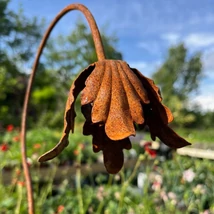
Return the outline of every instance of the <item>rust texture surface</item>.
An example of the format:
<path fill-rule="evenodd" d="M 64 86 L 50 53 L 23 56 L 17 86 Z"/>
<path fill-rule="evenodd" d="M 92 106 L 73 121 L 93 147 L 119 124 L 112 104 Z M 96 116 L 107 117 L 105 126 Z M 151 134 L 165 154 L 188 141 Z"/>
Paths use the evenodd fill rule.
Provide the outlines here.
<path fill-rule="evenodd" d="M 124 160 L 123 149 L 129 149 L 132 147 L 128 136 L 134 136 L 136 132 L 135 125 L 148 126 L 153 140 L 157 137 L 167 145 L 173 148 L 181 148 L 190 144 L 174 132 L 168 125 L 174 119 L 169 108 L 162 104 L 162 99 L 159 88 L 155 85 L 153 81 L 141 74 L 138 70 L 130 68 L 126 62 L 119 60 L 101 60 L 92 64 L 81 73 L 73 83 L 71 87 L 66 106 L 64 120 L 64 128 L 62 137 L 57 145 L 51 150 L 40 157 L 39 162 L 46 161 L 55 157 L 68 145 L 68 138 L 70 131 L 74 132 L 74 120 L 76 115 L 74 109 L 75 100 L 81 91 L 81 109 L 85 119 L 85 123 L 83 127 L 83 135 L 93 135 L 92 146 L 94 152 L 102 151 L 104 156 L 104 163 L 106 168 L 109 173 L 115 174 L 122 168 Z"/>

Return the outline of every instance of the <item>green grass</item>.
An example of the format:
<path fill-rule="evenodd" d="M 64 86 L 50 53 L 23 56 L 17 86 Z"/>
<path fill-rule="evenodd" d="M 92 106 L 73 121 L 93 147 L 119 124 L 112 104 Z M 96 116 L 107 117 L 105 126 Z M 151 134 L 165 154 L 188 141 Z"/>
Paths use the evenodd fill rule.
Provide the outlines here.
<path fill-rule="evenodd" d="M 210 128 L 208 129 L 176 129 L 175 131 L 180 135 L 190 142 L 194 144 L 195 143 L 205 143 L 214 144 L 214 130 Z"/>
<path fill-rule="evenodd" d="M 32 160 L 33 164 L 38 164 L 37 159 L 38 157 L 47 151 L 52 148 L 58 143 L 62 133 L 62 130 L 43 128 L 34 129 L 28 130 L 27 135 L 27 154 Z M 77 148 L 80 143 L 84 146 L 83 154 L 84 160 L 96 161 L 99 154 L 95 154 L 92 150 L 92 140 L 91 136 L 84 136 L 82 133 L 82 127 L 77 125 L 74 134 L 71 133 L 69 139 L 69 144 L 64 150 L 58 157 L 58 158 L 62 164 L 68 160 L 75 160 L 76 155 L 75 154 Z M 3 151 L 0 152 L 1 166 L 8 165 L 7 159 L 10 160 L 8 164 L 12 166 L 19 165 L 21 160 L 20 145 L 20 141 L 15 139 L 19 136 L 19 130 L 15 130 L 11 132 L 6 132 L 0 135 L 0 144 L 8 144 L 8 151 L 3 152 Z M 206 129 L 202 129 L 198 130 L 194 129 L 174 129 L 180 136 L 184 138 L 192 144 L 191 148 L 192 147 L 207 149 L 214 149 L 214 132 L 212 128 Z M 147 141 L 151 141 L 150 134 L 148 131 L 147 133 L 143 134 L 143 139 Z M 156 140 L 158 141 L 158 137 Z M 139 145 L 138 143 L 135 145 Z"/>
<path fill-rule="evenodd" d="M 210 128 L 208 129 L 191 129 L 177 128 L 173 128 L 174 131 L 182 137 L 192 144 L 193 147 L 202 148 L 206 149 L 207 148 L 213 148 L 214 150 L 214 130 Z M 144 140 L 149 141 L 151 141 L 150 133 L 148 131 L 144 136 Z M 156 142 L 157 141 L 160 139 L 156 138 Z"/>

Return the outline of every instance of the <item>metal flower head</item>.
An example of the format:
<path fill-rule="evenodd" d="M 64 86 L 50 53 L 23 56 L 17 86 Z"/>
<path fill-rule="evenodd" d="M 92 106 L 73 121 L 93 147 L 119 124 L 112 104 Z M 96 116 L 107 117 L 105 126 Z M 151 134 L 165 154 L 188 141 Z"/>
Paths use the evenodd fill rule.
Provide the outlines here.
<path fill-rule="evenodd" d="M 41 162 L 49 160 L 58 155 L 68 144 L 68 139 L 70 131 L 74 132 L 74 123 L 75 115 L 74 105 L 77 97 L 81 92 L 81 109 L 85 118 L 85 122 L 83 128 L 83 135 L 93 135 L 92 145 L 94 152 L 103 152 L 105 166 L 108 172 L 114 174 L 118 172 L 122 167 L 124 162 L 123 149 L 131 149 L 131 143 L 128 137 L 136 134 L 136 126 L 148 126 L 153 140 L 157 137 L 167 145 L 174 148 L 179 148 L 190 144 L 174 132 L 168 125 L 173 119 L 172 114 L 168 107 L 163 105 L 159 89 L 152 80 L 144 76 L 137 70 L 129 67 L 126 62 L 118 60 L 107 60 L 105 57 L 101 40 L 100 35 L 93 17 L 90 13 L 87 8 L 82 5 L 74 4 L 64 9 L 57 17 L 48 29 L 51 30 L 57 21 L 69 10 L 78 9 L 84 13 L 89 23 L 92 33 L 98 58 L 98 61 L 90 65 L 84 70 L 80 74 L 72 84 L 67 101 L 64 118 L 64 127 L 63 134 L 58 144 L 51 150 L 40 157 L 39 160 Z M 41 45 L 43 47 L 50 32 L 48 31 Z M 40 56 L 41 50 L 38 55 Z"/>
<path fill-rule="evenodd" d="M 101 60 L 92 64 L 81 73 L 73 83 L 71 87 L 66 106 L 64 122 L 64 129 L 62 138 L 55 148 L 42 156 L 38 161 L 45 161 L 53 158 L 63 150 L 68 143 L 68 138 L 70 131 L 74 132 L 74 121 L 75 115 L 74 106 L 75 100 L 81 91 L 81 109 L 86 120 L 83 129 L 83 135 L 93 135 L 93 152 L 103 151 L 105 167 L 109 173 L 116 173 L 122 168 L 124 159 L 123 154 L 123 149 L 130 149 L 131 147 L 129 136 L 135 135 L 135 125 L 148 125 L 153 139 L 157 136 L 161 140 L 167 145 L 174 148 L 179 148 L 190 144 L 180 137 L 168 127 L 168 123 L 172 121 L 173 117 L 170 110 L 161 103 L 162 99 L 158 88 L 151 79 L 146 78 L 138 70 L 130 68 L 126 62 L 118 60 Z"/>

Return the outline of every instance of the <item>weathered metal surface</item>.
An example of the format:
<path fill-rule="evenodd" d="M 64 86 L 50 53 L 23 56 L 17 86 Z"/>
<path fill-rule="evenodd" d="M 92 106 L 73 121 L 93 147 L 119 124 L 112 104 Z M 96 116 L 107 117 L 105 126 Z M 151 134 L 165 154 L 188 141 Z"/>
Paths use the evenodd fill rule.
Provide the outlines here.
<path fill-rule="evenodd" d="M 162 98 L 159 89 L 152 80 L 142 75 L 138 70 L 130 68 L 126 62 L 119 60 L 101 60 L 91 65 L 82 72 L 72 84 L 66 105 L 64 121 L 64 129 L 62 137 L 58 144 L 51 150 L 40 157 L 39 162 L 46 161 L 55 157 L 68 145 L 68 140 L 69 132 L 74 130 L 74 119 L 76 115 L 74 109 L 74 102 L 81 91 L 81 98 L 82 112 L 85 117 L 86 121 L 83 128 L 83 135 L 93 135 L 93 148 L 94 152 L 103 151 L 105 167 L 109 173 L 115 174 L 122 168 L 124 160 L 123 149 L 129 149 L 132 147 L 128 136 L 134 136 L 136 133 L 135 128 L 135 124 L 148 126 L 153 140 L 157 137 L 167 145 L 173 148 L 179 148 L 190 144 L 174 132 L 168 125 L 173 119 L 172 114 L 168 107 L 162 105 Z"/>

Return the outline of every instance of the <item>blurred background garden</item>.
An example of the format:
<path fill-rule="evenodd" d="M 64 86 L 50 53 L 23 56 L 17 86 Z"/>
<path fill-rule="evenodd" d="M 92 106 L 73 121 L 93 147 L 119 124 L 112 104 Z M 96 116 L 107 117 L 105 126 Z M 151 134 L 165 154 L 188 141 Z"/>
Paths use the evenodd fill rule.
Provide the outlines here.
<path fill-rule="evenodd" d="M 28 115 L 27 149 L 28 163 L 32 174 L 34 195 L 36 206 L 36 213 L 45 213 L 49 214 L 60 213 L 130 213 L 190 213 L 195 214 L 204 213 L 214 213 L 214 175 L 213 158 L 206 158 L 186 156 L 181 156 L 158 141 L 152 143 L 148 130 L 139 131 L 136 137 L 131 137 L 133 149 L 125 152 L 125 164 L 121 172 L 115 175 L 109 175 L 103 166 L 102 153 L 93 153 L 92 149 L 91 136 L 82 136 L 82 126 L 84 122 L 80 107 L 80 100 L 77 100 L 75 109 L 77 114 L 74 134 L 70 135 L 69 146 L 54 160 L 41 164 L 37 162 L 38 157 L 58 143 L 63 126 L 64 109 L 68 93 L 72 82 L 79 72 L 92 63 L 97 61 L 93 41 L 88 26 L 82 16 L 74 15 L 59 23 L 48 42 L 40 62 L 33 88 Z M 194 5 L 196 17 L 203 13 L 203 29 L 197 19 L 192 25 L 187 21 L 186 37 L 178 39 L 178 34 L 182 32 L 182 28 L 175 26 L 176 31 L 172 32 L 173 27 L 168 20 L 167 16 L 159 20 L 165 22 L 172 31 L 167 31 L 166 25 L 163 30 L 168 41 L 174 41 L 164 47 L 158 39 L 154 38 L 157 43 L 151 44 L 152 35 L 159 34 L 158 30 L 153 32 L 147 29 L 145 24 L 145 35 L 140 31 L 135 33 L 134 18 L 129 20 L 133 25 L 120 25 L 114 29 L 110 27 L 113 23 L 110 16 L 105 14 L 106 22 L 99 21 L 107 1 L 103 5 L 84 2 L 94 15 L 100 29 L 107 58 L 112 59 L 123 59 L 147 76 L 153 79 L 160 88 L 163 98 L 163 103 L 170 108 L 174 116 L 174 120 L 171 124 L 174 130 L 187 140 L 193 144 L 189 147 L 214 153 L 214 133 L 213 129 L 214 113 L 214 81 L 213 77 L 214 67 L 214 32 L 209 30 L 209 26 L 214 23 L 214 7 L 209 5 L 208 0 L 203 4 L 198 2 Z M 28 80 L 35 54 L 46 28 L 55 15 L 51 16 L 44 13 L 42 8 L 39 16 L 37 9 L 40 1 L 30 1 L 0 0 L 0 171 L 0 214 L 27 213 L 26 190 L 21 163 L 20 142 L 20 126 L 23 102 Z M 145 9 L 139 12 L 135 6 L 144 4 L 135 0 L 129 9 L 129 2 L 125 1 L 123 10 L 133 15 L 133 11 L 144 14 L 144 10 L 152 4 L 145 0 Z M 52 7 L 58 12 L 65 6 L 70 3 L 66 0 L 63 4 L 56 1 L 44 1 L 44 7 L 50 9 L 53 4 L 58 3 Z M 145 40 L 148 35 L 148 43 L 141 43 L 141 49 L 135 46 L 135 39 L 141 37 Z M 162 11 L 158 15 L 163 14 L 167 6 L 171 7 L 171 3 L 160 3 Z M 149 26 L 154 27 L 149 21 L 149 15 L 145 13 L 145 21 Z M 116 12 L 120 11 L 118 4 L 111 2 Z M 187 4 L 183 13 L 184 17 L 191 5 Z M 129 32 L 122 37 L 120 33 L 124 29 Z M 161 53 L 152 59 L 152 54 L 157 51 Z M 198 29 L 202 30 L 198 35 L 194 32 Z M 182 7 L 175 4 L 174 9 Z M 179 18 L 171 21 L 177 22 Z M 33 10 L 37 11 L 34 16 Z M 128 20 L 122 19 L 124 23 Z M 163 48 L 158 49 L 157 45 Z"/>

